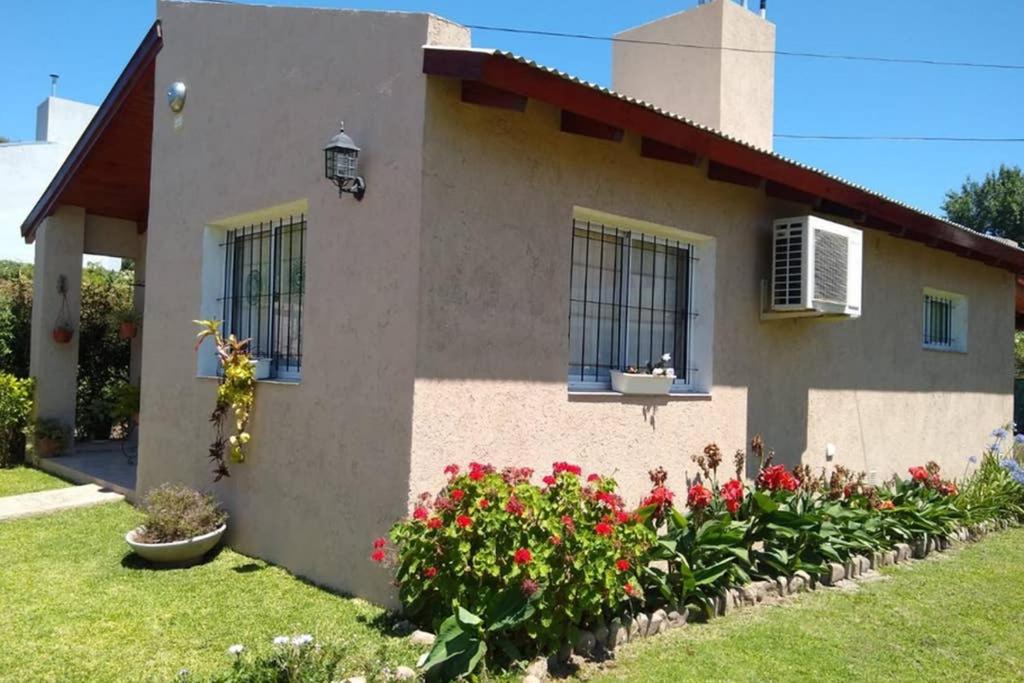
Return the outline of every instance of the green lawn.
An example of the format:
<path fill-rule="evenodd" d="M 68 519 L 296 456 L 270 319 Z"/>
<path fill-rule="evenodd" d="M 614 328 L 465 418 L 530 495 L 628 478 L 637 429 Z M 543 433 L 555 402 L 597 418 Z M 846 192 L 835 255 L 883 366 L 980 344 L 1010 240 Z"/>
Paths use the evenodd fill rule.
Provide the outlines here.
<path fill-rule="evenodd" d="M 25 467 L 16 467 L 8 469 L 0 469 L 0 497 L 15 495 L 71 486 L 67 482 L 36 469 Z"/>
<path fill-rule="evenodd" d="M 311 633 L 320 640 L 344 643 L 346 676 L 369 673 L 384 663 L 413 665 L 418 655 L 403 639 L 388 636 L 377 626 L 383 618 L 382 610 L 360 600 L 344 598 L 301 581 L 284 571 L 225 549 L 207 564 L 186 569 L 156 570 L 141 566 L 128 551 L 122 535 L 140 522 L 141 514 L 125 503 L 64 512 L 44 517 L 0 522 L 0 681 L 168 681 L 185 667 L 198 679 L 230 666 L 226 649 L 234 643 L 269 649 L 273 636 Z"/>
<path fill-rule="evenodd" d="M 658 681 L 1024 681 L 1024 528 L 997 534 L 957 552 L 942 554 L 936 559 L 883 570 L 890 580 L 862 584 L 858 592 L 818 591 L 781 606 L 755 609 L 628 646 L 622 651 L 615 667 L 599 680 Z"/>

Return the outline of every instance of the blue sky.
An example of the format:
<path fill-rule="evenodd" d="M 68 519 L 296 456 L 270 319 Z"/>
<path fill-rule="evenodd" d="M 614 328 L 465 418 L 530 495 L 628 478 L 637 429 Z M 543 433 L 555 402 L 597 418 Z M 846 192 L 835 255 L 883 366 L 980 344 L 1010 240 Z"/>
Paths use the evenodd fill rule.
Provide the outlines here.
<path fill-rule="evenodd" d="M 1024 137 L 1024 71 L 974 69 L 817 60 L 781 56 L 777 58 L 775 128 L 778 133 L 796 133 Z M 1019 39 L 1024 20 L 1024 2 L 1017 0 L 768 0 L 769 19 L 777 25 L 778 49 L 1024 64 L 1024 40 Z M 7 93 L 0 115 L 0 134 L 16 140 L 34 137 L 34 107 L 48 94 L 50 72 L 61 73 L 60 96 L 99 104 L 155 17 L 155 3 L 144 0 L 36 0 L 6 4 L 0 28 L 0 79 Z M 776 140 L 777 151 L 885 193 L 925 210 L 938 211 L 946 189 L 959 186 L 966 175 L 980 176 L 1002 163 L 1024 165 L 1024 144 L 848 142 Z M 461 22 L 606 35 L 697 4 L 695 0 L 514 2 L 487 2 L 458 0 L 274 0 L 276 4 L 430 11 Z M 509 49 L 604 85 L 610 82 L 610 43 L 474 31 L 474 46 Z"/>

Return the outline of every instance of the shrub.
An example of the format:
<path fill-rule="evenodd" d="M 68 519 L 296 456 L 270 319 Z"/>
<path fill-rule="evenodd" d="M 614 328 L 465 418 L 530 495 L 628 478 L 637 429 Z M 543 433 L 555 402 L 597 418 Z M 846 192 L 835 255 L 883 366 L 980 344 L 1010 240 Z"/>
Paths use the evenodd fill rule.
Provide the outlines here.
<path fill-rule="evenodd" d="M 637 574 L 646 566 L 655 535 L 637 516 L 626 511 L 612 479 L 591 474 L 583 483 L 580 467 L 557 462 L 541 487 L 530 482 L 533 471 L 527 468 L 508 468 L 500 473 L 490 466 L 473 462 L 464 474 L 453 464 L 445 469 L 450 480 L 437 495 L 422 494 L 410 517 L 397 522 L 389 533 L 395 546 L 389 557 L 394 564 L 401 599 L 409 616 L 421 624 L 473 642 L 459 665 L 475 664 L 489 645 L 495 658 L 510 661 L 536 651 L 556 648 L 571 640 L 575 629 L 621 613 L 642 596 Z M 377 539 L 372 557 L 378 563 L 389 558 L 385 539 Z"/>
<path fill-rule="evenodd" d="M 225 523 L 228 516 L 217 504 L 212 497 L 181 485 L 165 484 L 152 490 L 147 494 L 144 505 L 146 517 L 137 539 L 144 543 L 165 543 L 190 539 L 213 531 Z"/>
<path fill-rule="evenodd" d="M 33 396 L 33 381 L 29 379 L 20 379 L 10 374 L 0 372 L 0 468 L 10 467 L 22 461 L 24 456 L 24 430 L 30 418 Z"/>

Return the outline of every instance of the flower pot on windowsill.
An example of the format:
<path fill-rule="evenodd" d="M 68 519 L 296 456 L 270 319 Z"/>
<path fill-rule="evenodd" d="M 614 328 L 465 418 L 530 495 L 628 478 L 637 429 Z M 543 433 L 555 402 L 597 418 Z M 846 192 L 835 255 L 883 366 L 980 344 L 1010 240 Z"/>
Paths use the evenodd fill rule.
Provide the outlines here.
<path fill-rule="evenodd" d="M 66 327 L 58 327 L 53 329 L 52 336 L 55 342 L 59 344 L 69 344 L 73 336 L 73 329 Z"/>
<path fill-rule="evenodd" d="M 135 322 L 131 321 L 121 321 L 119 329 L 119 335 L 121 339 L 127 340 L 136 337 L 137 333 L 137 326 Z"/>
<path fill-rule="evenodd" d="M 165 543 L 144 543 L 136 540 L 136 535 L 141 533 L 142 527 L 134 529 L 126 534 L 125 539 L 134 552 L 146 560 L 155 563 L 179 566 L 185 566 L 196 563 L 220 541 L 226 530 L 226 523 L 214 530 L 196 537 L 184 540 Z"/>
<path fill-rule="evenodd" d="M 674 377 L 666 375 L 634 374 L 617 371 L 611 371 L 612 390 L 627 395 L 667 395 L 674 381 Z"/>
<path fill-rule="evenodd" d="M 250 363 L 254 365 L 255 371 L 255 380 L 264 380 L 270 378 L 271 372 L 271 361 L 267 358 L 260 358 L 256 359 L 250 359 Z"/>

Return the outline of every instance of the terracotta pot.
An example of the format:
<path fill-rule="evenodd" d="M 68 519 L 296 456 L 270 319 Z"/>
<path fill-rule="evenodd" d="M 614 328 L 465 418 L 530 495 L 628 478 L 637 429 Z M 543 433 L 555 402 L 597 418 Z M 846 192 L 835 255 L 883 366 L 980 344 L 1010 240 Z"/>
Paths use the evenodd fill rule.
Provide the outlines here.
<path fill-rule="evenodd" d="M 130 321 L 121 321 L 120 326 L 119 335 L 121 339 L 129 339 L 134 338 L 137 334 L 137 327 L 135 323 Z"/>
<path fill-rule="evenodd" d="M 60 440 L 46 438 L 36 439 L 35 448 L 35 453 L 38 457 L 43 458 L 53 457 L 60 454 L 62 449 Z"/>
<path fill-rule="evenodd" d="M 61 344 L 66 344 L 70 342 L 73 336 L 73 330 L 68 328 L 56 328 L 52 331 L 52 335 L 55 342 Z"/>

